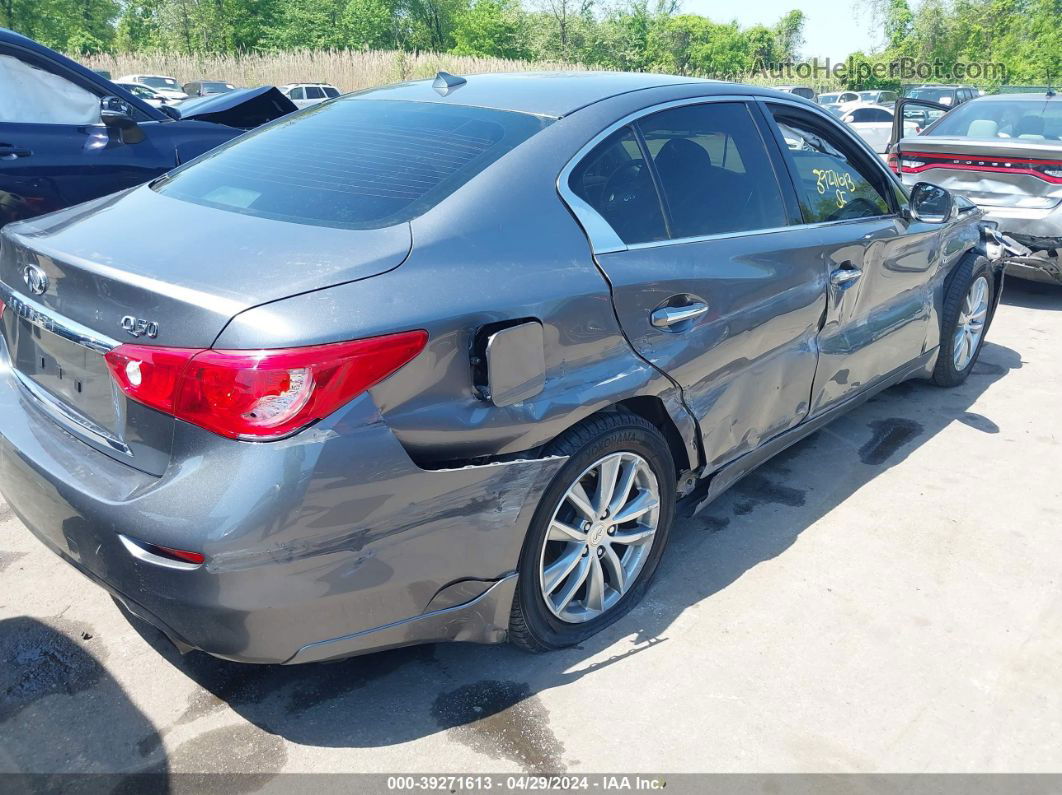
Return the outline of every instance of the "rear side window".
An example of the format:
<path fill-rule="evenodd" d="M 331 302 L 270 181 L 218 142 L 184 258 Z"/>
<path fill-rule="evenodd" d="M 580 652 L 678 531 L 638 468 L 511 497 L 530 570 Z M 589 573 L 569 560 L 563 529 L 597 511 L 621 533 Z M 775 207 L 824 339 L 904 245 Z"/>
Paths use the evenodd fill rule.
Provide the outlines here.
<path fill-rule="evenodd" d="M 798 196 L 806 224 L 887 215 L 892 212 L 889 203 L 875 185 L 876 177 L 872 172 L 865 173 L 854 151 L 852 142 L 846 143 L 839 139 L 828 140 L 815 128 L 799 120 L 776 113 L 775 117 L 784 141 L 797 184 Z"/>
<path fill-rule="evenodd" d="M 324 94 L 321 88 L 316 86 L 310 86 L 305 89 L 307 99 L 320 99 L 324 97 Z"/>
<path fill-rule="evenodd" d="M 782 227 L 788 220 L 782 194 L 763 141 L 747 107 L 741 103 L 705 103 L 661 111 L 638 122 L 654 162 L 669 215 L 673 239 Z"/>
<path fill-rule="evenodd" d="M 569 180 L 570 189 L 605 219 L 624 243 L 628 245 L 661 240 L 667 237 L 660 201 L 647 163 L 631 128 L 625 127 L 615 132 L 595 147 L 574 169 Z"/>
<path fill-rule="evenodd" d="M 521 113 L 431 103 L 350 99 L 323 105 L 269 125 L 232 141 L 153 184 L 158 193 L 225 210 L 291 222 L 346 228 L 374 228 L 407 221 L 425 212 L 516 146 L 548 125 L 549 120 Z"/>
<path fill-rule="evenodd" d="M 323 89 L 325 96 L 329 98 L 334 98 L 340 95 L 340 92 L 335 87 L 329 86 L 325 86 Z"/>

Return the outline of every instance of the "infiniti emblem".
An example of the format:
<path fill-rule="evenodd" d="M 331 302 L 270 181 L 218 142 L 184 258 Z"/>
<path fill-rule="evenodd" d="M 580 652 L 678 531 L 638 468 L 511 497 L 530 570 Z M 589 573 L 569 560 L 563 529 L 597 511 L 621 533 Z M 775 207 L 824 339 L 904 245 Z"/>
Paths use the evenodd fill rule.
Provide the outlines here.
<path fill-rule="evenodd" d="M 30 292 L 35 295 L 41 295 L 47 291 L 49 284 L 49 279 L 47 275 L 40 267 L 31 264 L 24 267 L 23 272 L 23 278 L 28 287 Z"/>

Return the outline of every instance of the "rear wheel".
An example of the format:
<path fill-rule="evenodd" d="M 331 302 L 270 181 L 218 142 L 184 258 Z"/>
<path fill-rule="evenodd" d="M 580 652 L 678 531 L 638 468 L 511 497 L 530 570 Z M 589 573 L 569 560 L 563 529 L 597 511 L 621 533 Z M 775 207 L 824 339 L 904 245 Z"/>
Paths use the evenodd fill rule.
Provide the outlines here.
<path fill-rule="evenodd" d="M 969 253 L 957 270 L 948 288 L 944 302 L 940 351 L 933 375 L 933 380 L 937 385 L 947 387 L 959 385 L 965 381 L 978 358 L 991 317 L 994 293 L 993 279 L 987 259 Z"/>
<path fill-rule="evenodd" d="M 674 464 L 664 438 L 651 423 L 631 413 L 607 413 L 588 419 L 557 440 L 547 453 L 571 456 L 546 491 L 536 511 L 521 556 L 518 584 L 510 621 L 510 641 L 532 652 L 571 646 L 605 628 L 630 610 L 643 594 L 662 556 L 673 516 L 676 491 Z"/>

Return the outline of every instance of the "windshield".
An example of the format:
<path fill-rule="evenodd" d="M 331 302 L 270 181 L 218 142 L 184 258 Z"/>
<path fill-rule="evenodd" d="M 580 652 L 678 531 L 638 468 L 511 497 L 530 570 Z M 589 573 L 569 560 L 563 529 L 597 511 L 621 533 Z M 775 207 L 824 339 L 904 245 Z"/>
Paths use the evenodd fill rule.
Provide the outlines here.
<path fill-rule="evenodd" d="M 875 102 L 879 99 L 880 92 L 874 91 L 865 91 L 857 93 L 862 101 L 869 102 Z"/>
<path fill-rule="evenodd" d="M 1046 100 L 1002 100 L 990 99 L 971 101 L 963 104 L 943 116 L 938 123 L 924 134 L 934 136 L 957 136 L 981 139 L 1003 139 L 1014 138 L 1027 140 L 1062 141 L 1062 102 Z"/>
<path fill-rule="evenodd" d="M 223 93 L 229 91 L 234 90 L 235 86 L 233 84 L 224 82 L 205 82 L 201 84 L 203 93 Z"/>
<path fill-rule="evenodd" d="M 351 99 L 318 105 L 226 144 L 153 184 L 158 193 L 220 209 L 298 223 L 356 229 L 376 228 L 410 220 L 434 206 L 500 157 L 548 125 L 550 120 L 522 113 L 432 103 Z"/>
<path fill-rule="evenodd" d="M 948 105 L 953 102 L 954 94 L 954 89 L 924 88 L 917 88 L 910 91 L 907 96 L 908 98 L 925 100 L 941 104 Z"/>
<path fill-rule="evenodd" d="M 179 90 L 179 87 L 175 78 L 158 76 L 146 76 L 141 78 L 139 82 L 146 85 L 156 88 Z"/>
<path fill-rule="evenodd" d="M 834 93 L 832 94 L 819 94 L 819 102 L 823 104 L 836 103 L 839 94 Z"/>

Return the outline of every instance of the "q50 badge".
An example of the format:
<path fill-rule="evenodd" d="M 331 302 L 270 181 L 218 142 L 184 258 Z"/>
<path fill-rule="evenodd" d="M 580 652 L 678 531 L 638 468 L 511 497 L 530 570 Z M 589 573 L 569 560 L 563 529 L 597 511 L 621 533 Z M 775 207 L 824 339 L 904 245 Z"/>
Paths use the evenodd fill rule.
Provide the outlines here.
<path fill-rule="evenodd" d="M 158 322 L 142 320 L 133 316 L 127 315 L 122 318 L 120 324 L 125 331 L 132 336 L 137 338 L 144 336 L 151 338 L 157 337 L 159 330 Z"/>

